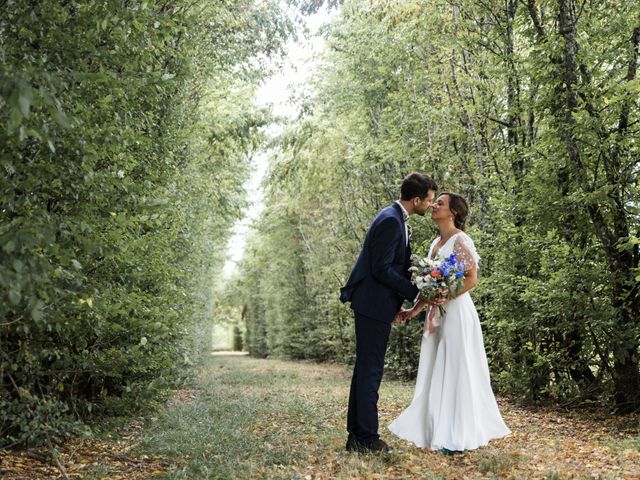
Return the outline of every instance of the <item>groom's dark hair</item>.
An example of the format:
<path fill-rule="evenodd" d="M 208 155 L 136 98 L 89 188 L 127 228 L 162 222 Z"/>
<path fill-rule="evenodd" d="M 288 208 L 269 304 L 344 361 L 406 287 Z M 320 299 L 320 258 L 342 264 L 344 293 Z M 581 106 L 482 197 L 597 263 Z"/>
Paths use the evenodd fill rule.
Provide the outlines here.
<path fill-rule="evenodd" d="M 430 190 L 437 191 L 437 183 L 429 176 L 415 172 L 406 176 L 403 181 L 401 187 L 401 200 L 410 200 L 416 197 L 425 198 Z"/>

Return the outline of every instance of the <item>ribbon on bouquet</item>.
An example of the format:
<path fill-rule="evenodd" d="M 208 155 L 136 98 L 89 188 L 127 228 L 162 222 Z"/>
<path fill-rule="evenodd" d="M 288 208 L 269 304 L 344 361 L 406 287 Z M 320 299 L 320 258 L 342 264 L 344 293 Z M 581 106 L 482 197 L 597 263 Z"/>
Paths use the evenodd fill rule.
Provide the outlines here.
<path fill-rule="evenodd" d="M 427 327 L 430 334 L 434 333 L 437 328 L 442 324 L 442 317 L 440 313 L 440 310 L 438 306 L 431 306 L 427 316 Z"/>

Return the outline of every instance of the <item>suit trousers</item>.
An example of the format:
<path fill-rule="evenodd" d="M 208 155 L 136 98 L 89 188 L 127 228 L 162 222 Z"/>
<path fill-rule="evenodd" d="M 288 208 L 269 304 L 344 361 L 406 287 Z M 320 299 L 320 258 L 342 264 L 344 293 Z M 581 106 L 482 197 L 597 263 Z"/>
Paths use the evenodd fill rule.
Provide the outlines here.
<path fill-rule="evenodd" d="M 355 318 L 356 348 L 356 357 L 350 390 L 347 420 L 347 429 L 350 438 L 362 443 L 368 444 L 378 439 L 378 415 L 377 404 L 379 396 L 378 392 L 383 374 L 385 354 L 391 329 L 391 323 L 380 321 L 354 312 Z"/>

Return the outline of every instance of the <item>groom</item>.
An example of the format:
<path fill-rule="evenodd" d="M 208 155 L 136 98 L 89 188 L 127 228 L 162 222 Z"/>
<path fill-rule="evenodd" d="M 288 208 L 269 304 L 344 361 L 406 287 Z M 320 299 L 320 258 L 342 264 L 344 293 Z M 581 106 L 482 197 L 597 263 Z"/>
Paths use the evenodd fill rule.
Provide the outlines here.
<path fill-rule="evenodd" d="M 406 222 L 411 214 L 424 215 L 431 205 L 438 187 L 433 179 L 419 173 L 412 173 L 403 180 L 400 199 L 379 212 L 369 227 L 360 254 L 345 286 L 341 288 L 340 301 L 345 302 L 350 301 L 355 316 L 356 358 L 350 391 L 347 423 L 348 437 L 346 447 L 348 451 L 368 452 L 390 452 L 388 445 L 379 438 L 377 405 L 379 388 L 383 373 L 384 359 L 392 323 L 404 300 L 414 301 L 419 291 L 409 280 L 410 254 L 408 228 Z"/>

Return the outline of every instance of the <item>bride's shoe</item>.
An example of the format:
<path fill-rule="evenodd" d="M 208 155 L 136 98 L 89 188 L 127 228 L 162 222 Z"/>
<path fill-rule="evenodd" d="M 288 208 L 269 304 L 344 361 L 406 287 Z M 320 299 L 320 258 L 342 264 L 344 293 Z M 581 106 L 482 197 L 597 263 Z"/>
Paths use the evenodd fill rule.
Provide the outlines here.
<path fill-rule="evenodd" d="M 446 448 L 442 448 L 438 451 L 441 453 L 448 456 L 452 456 L 458 454 L 464 453 L 468 451 L 467 449 L 463 450 L 464 451 L 454 450 L 450 450 Z"/>

